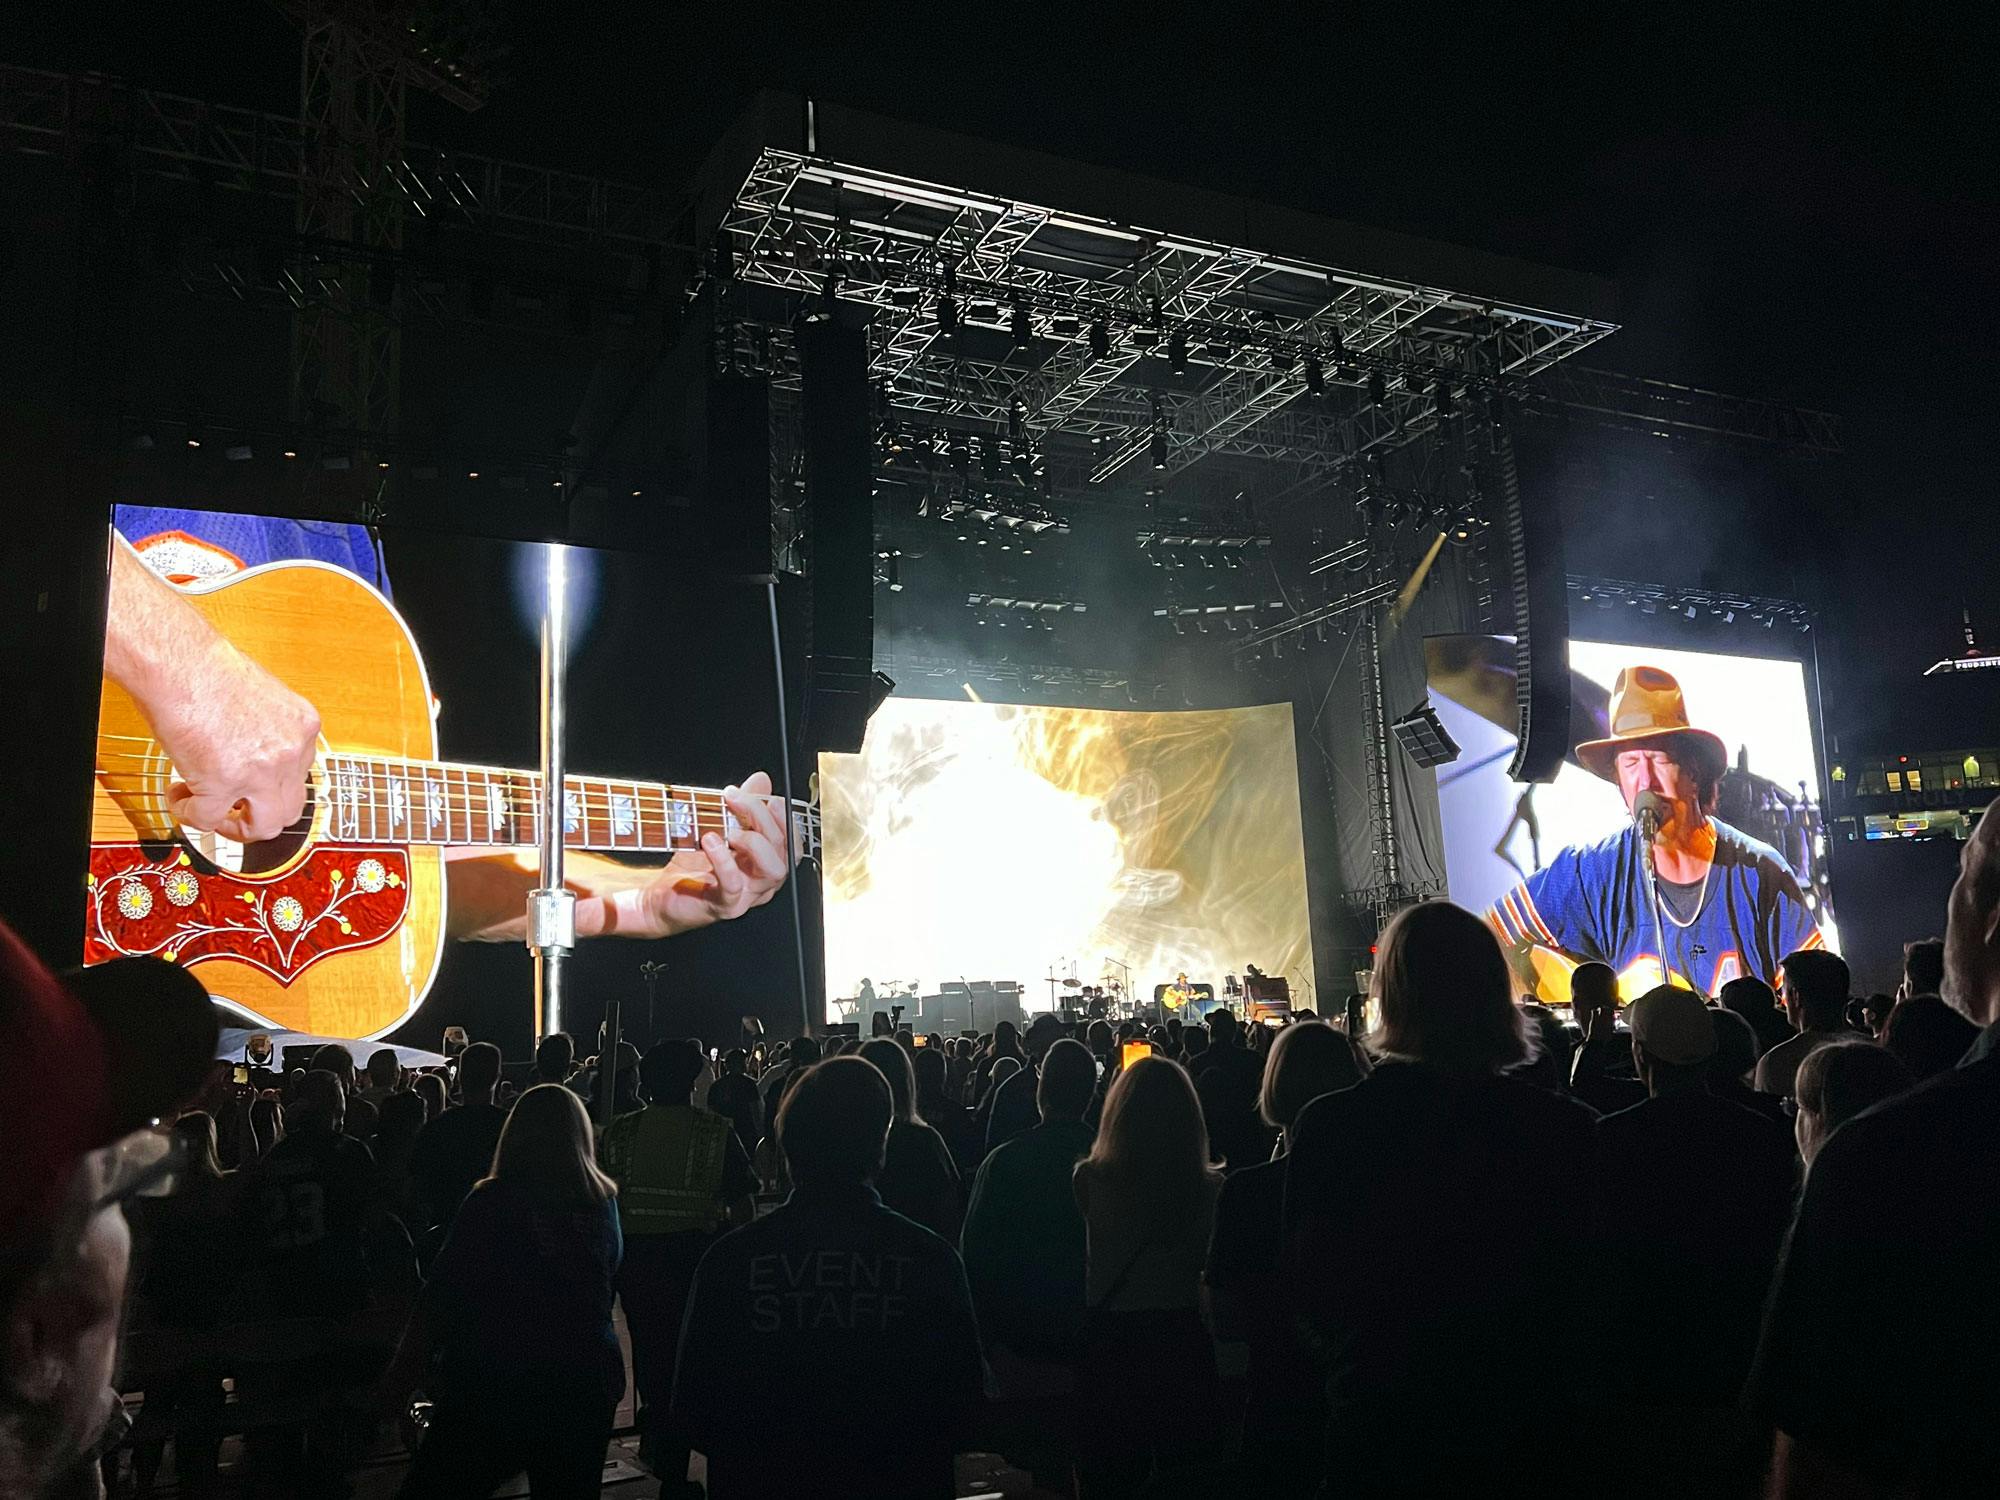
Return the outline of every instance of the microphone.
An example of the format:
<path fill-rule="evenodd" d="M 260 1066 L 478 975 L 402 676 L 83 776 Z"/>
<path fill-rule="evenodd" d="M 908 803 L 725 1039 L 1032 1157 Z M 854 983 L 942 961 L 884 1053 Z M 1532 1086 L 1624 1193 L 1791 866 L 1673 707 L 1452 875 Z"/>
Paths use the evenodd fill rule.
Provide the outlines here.
<path fill-rule="evenodd" d="M 1633 818 L 1649 837 L 1655 833 L 1664 819 L 1665 803 L 1655 791 L 1648 789 L 1640 792 L 1633 801 Z"/>

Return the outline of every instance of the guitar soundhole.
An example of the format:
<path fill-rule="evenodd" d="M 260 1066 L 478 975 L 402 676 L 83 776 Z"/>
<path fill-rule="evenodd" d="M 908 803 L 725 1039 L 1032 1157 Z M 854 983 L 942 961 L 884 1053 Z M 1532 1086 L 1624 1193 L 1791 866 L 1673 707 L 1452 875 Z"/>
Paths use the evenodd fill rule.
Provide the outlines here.
<path fill-rule="evenodd" d="M 311 839 L 316 815 L 316 790 L 309 782 L 305 804 L 299 818 L 273 838 L 244 844 L 215 833 L 181 828 L 182 841 L 198 863 L 218 872 L 249 877 L 269 875 L 286 867 L 297 859 Z"/>

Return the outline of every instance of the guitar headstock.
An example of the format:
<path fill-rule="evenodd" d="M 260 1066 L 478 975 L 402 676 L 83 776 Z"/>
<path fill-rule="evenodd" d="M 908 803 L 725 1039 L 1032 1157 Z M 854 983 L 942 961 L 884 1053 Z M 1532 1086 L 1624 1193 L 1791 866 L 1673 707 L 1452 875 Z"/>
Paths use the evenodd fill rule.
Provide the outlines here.
<path fill-rule="evenodd" d="M 818 862 L 821 854 L 821 812 L 816 802 L 794 798 L 791 807 L 791 829 L 796 860 Z"/>

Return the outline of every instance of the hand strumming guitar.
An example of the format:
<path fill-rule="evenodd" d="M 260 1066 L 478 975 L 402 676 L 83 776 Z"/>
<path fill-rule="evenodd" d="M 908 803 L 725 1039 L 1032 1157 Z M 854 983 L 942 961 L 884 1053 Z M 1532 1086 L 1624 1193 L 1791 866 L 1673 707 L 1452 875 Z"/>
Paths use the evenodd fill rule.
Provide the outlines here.
<path fill-rule="evenodd" d="M 315 708 L 225 639 L 167 583 L 153 574 L 122 540 L 114 539 L 104 660 L 105 673 L 135 700 L 173 766 L 174 777 L 166 792 L 167 809 L 179 824 L 247 844 L 273 837 L 301 816 L 321 723 Z"/>

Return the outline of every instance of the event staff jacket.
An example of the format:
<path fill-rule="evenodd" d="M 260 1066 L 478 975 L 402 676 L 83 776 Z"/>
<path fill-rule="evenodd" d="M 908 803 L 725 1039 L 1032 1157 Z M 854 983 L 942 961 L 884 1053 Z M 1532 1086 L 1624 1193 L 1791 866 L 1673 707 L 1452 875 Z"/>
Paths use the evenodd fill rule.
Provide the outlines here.
<path fill-rule="evenodd" d="M 619 1209 L 624 1234 L 629 1237 L 695 1232 L 711 1233 L 721 1226 L 726 1210 L 722 1192 L 732 1125 L 727 1118 L 691 1104 L 655 1105 L 615 1118 L 605 1131 L 600 1153 L 604 1170 L 619 1184 Z"/>

